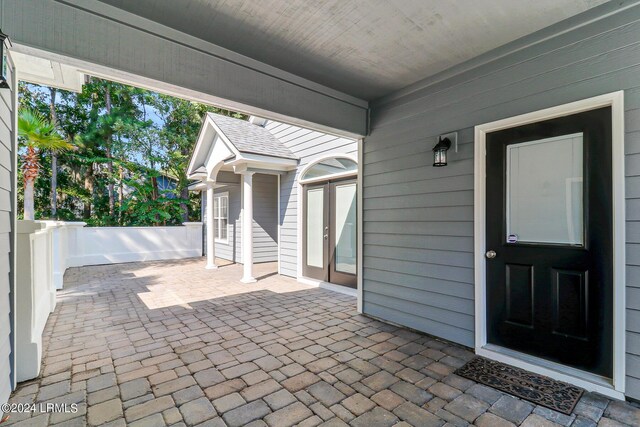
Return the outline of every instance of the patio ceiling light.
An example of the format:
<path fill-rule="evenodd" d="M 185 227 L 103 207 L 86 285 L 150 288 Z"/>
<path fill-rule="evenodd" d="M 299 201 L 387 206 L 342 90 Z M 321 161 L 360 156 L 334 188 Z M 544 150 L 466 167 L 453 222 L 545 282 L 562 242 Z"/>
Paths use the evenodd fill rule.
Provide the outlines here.
<path fill-rule="evenodd" d="M 447 165 L 447 152 L 450 148 L 452 144 L 450 138 L 440 136 L 437 144 L 433 148 L 434 157 L 434 161 L 433 166 L 436 167 L 442 167 Z"/>
<path fill-rule="evenodd" d="M 7 57 L 5 49 L 11 45 L 10 41 L 7 35 L 0 30 L 0 89 L 5 88 L 9 88 L 9 84 L 6 77 L 8 64 L 7 63 Z"/>

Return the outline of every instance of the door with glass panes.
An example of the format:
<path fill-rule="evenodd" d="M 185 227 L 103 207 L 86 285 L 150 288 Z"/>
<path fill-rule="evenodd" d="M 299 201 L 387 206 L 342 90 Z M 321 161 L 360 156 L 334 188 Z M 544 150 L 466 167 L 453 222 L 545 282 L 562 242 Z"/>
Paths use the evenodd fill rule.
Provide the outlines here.
<path fill-rule="evenodd" d="M 304 205 L 303 220 L 303 272 L 304 276 L 336 284 L 355 288 L 357 281 L 357 227 L 357 219 L 356 194 L 357 184 L 355 178 L 304 185 L 303 189 L 303 201 Z"/>
<path fill-rule="evenodd" d="M 610 378 L 613 373 L 613 243 L 611 141 L 612 136 L 611 108 L 607 107 L 497 131 L 487 134 L 486 215 L 487 341 L 492 344 Z"/>

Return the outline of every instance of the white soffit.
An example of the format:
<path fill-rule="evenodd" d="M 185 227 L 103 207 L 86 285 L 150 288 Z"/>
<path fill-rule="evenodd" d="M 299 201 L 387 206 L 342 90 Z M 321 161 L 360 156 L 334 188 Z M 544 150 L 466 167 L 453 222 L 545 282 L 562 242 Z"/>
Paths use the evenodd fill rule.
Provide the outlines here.
<path fill-rule="evenodd" d="M 24 54 L 17 52 L 11 52 L 11 56 L 15 64 L 19 79 L 31 83 L 38 84 L 75 92 L 81 92 L 86 76 L 75 68 L 68 65 L 46 59 Z"/>

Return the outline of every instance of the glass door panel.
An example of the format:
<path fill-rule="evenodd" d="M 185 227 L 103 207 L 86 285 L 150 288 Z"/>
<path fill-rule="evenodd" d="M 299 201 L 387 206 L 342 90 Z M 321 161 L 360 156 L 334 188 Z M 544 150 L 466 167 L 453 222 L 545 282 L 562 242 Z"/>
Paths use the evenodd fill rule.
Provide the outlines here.
<path fill-rule="evenodd" d="M 330 207 L 330 239 L 329 243 L 330 253 L 329 282 L 355 288 L 357 283 L 357 218 L 356 195 L 357 185 L 355 180 L 350 179 L 330 183 L 331 202 Z"/>
<path fill-rule="evenodd" d="M 306 259 L 307 265 L 314 267 L 323 268 L 324 262 L 324 229 L 325 227 L 322 214 L 324 207 L 324 188 L 316 188 L 307 191 L 306 230 L 307 235 L 306 248 L 307 255 Z"/>
<path fill-rule="evenodd" d="M 335 185 L 335 217 L 336 221 L 335 226 L 336 239 L 335 254 L 335 271 L 352 274 L 356 274 L 356 185 L 354 182 L 342 185 Z"/>
<path fill-rule="evenodd" d="M 328 281 L 329 273 L 329 259 L 328 250 L 329 246 L 328 235 L 328 220 L 329 184 L 321 184 L 319 185 L 307 186 L 303 187 L 303 200 L 304 204 L 303 217 L 303 272 L 304 276 L 324 281 Z"/>

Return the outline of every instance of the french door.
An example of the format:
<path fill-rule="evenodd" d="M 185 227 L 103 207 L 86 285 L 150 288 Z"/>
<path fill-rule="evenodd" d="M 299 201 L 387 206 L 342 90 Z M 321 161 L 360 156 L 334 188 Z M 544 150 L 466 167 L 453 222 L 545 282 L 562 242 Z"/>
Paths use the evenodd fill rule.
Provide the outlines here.
<path fill-rule="evenodd" d="M 355 288 L 357 281 L 357 233 L 356 180 L 350 179 L 303 186 L 303 272 L 304 276 L 332 283 Z"/>
<path fill-rule="evenodd" d="M 486 176 L 487 340 L 491 343 L 607 377 L 612 378 L 613 333 L 613 256 L 611 108 L 607 107 L 540 122 L 488 133 L 486 149 L 487 172 Z"/>

